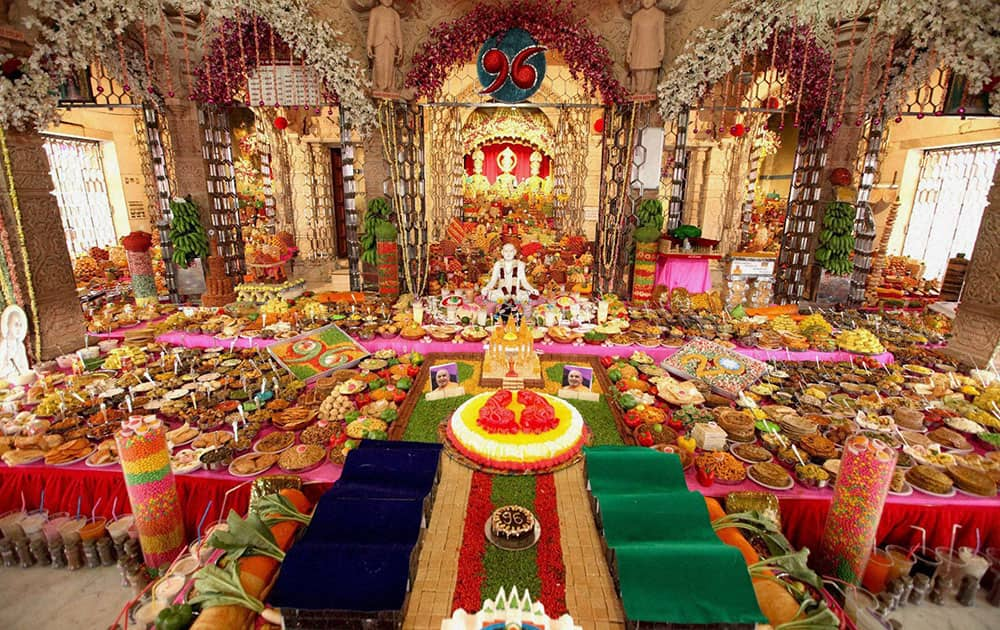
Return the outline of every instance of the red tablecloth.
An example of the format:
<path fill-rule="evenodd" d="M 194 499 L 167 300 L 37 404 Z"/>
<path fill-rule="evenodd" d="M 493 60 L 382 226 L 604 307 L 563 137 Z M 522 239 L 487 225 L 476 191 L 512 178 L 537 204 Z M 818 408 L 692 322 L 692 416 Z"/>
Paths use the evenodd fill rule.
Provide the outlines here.
<path fill-rule="evenodd" d="M 709 269 L 709 260 L 713 257 L 709 256 L 688 255 L 680 254 L 675 255 L 661 254 L 657 260 L 654 285 L 665 286 L 669 289 L 680 288 L 687 289 L 689 293 L 705 293 L 712 289 L 711 275 Z"/>
<path fill-rule="evenodd" d="M 26 508 L 30 511 L 39 507 L 44 487 L 44 507 L 51 514 L 58 512 L 77 513 L 78 505 L 82 513 L 90 514 L 96 504 L 98 515 L 110 518 L 117 498 L 116 512 L 120 515 L 131 511 L 123 475 L 118 465 L 105 468 L 91 468 L 81 463 L 62 467 L 57 467 L 35 464 L 11 468 L 0 465 L 0 513 L 20 509 L 23 495 Z M 194 473 L 175 476 L 184 517 L 185 529 L 189 540 L 197 538 L 196 529 L 207 509 L 206 525 L 225 517 L 222 510 L 232 508 L 244 514 L 248 506 L 252 479 L 235 478 L 226 472 L 199 471 Z M 328 462 L 316 469 L 301 475 L 305 483 L 314 484 L 323 491 L 339 478 L 342 467 Z M 284 474 L 277 468 L 273 468 L 268 474 Z"/>
<path fill-rule="evenodd" d="M 915 490 L 908 496 L 889 495 L 877 533 L 878 545 L 895 544 L 909 547 L 920 542 L 921 533 L 909 526 L 916 525 L 926 529 L 928 546 L 947 546 L 950 540 L 952 524 L 961 524 L 956 545 L 976 547 L 976 529 L 981 530 L 981 548 L 1000 547 L 1000 498 L 981 498 L 959 494 L 951 498 L 937 498 Z M 783 531 L 796 548 L 818 549 L 833 494 L 832 488 L 808 489 L 796 484 L 791 490 L 774 492 L 780 503 Z M 749 480 L 737 485 L 714 484 L 708 487 L 701 485 L 692 471 L 687 472 L 687 483 L 690 490 L 722 499 L 728 492 L 743 491 L 769 491 Z"/>

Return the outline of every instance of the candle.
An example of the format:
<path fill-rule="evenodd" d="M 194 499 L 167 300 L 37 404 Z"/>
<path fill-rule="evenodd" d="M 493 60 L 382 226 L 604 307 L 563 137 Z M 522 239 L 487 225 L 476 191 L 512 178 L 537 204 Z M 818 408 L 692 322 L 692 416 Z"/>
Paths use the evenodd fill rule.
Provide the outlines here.
<path fill-rule="evenodd" d="M 485 309 L 477 311 L 477 324 L 482 327 L 485 327 L 487 319 L 487 313 Z"/>
<path fill-rule="evenodd" d="M 597 317 L 599 323 L 603 323 L 608 319 L 609 311 L 609 303 L 606 299 L 601 299 L 598 303 L 598 312 Z"/>
<path fill-rule="evenodd" d="M 191 392 L 190 396 L 195 410 L 198 408 L 196 396 L 194 392 Z"/>

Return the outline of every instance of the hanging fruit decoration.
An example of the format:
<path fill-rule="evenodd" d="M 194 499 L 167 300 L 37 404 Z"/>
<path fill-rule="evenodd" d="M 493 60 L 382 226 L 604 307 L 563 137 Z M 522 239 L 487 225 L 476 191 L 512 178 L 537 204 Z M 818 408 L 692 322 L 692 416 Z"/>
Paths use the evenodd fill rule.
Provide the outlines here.
<path fill-rule="evenodd" d="M 593 126 L 594 132 L 599 134 L 603 133 L 605 126 L 605 122 L 603 118 L 600 118 L 595 121 Z"/>
<path fill-rule="evenodd" d="M 187 269 L 196 258 L 206 258 L 208 254 L 208 237 L 201 222 L 198 208 L 190 198 L 175 198 L 170 204 L 172 219 L 169 236 L 173 249 L 172 261 L 180 267 Z"/>
<path fill-rule="evenodd" d="M 828 205 L 825 211 L 823 221 L 823 229 L 819 236 L 819 245 L 815 254 L 816 261 L 825 269 L 833 275 L 845 275 L 853 272 L 853 263 L 849 258 L 855 247 L 854 225 L 856 214 L 856 209 L 852 204 L 838 201 Z"/>
<path fill-rule="evenodd" d="M 742 123 L 737 123 L 730 128 L 730 134 L 735 137 L 741 137 L 745 132 L 745 127 Z"/>
<path fill-rule="evenodd" d="M 841 167 L 833 169 L 828 177 L 832 185 L 837 186 L 850 186 L 852 181 L 852 173 L 846 168 Z"/>
<path fill-rule="evenodd" d="M 279 130 L 284 130 L 289 126 L 289 122 L 286 117 L 279 116 L 274 119 L 273 123 L 275 128 Z"/>

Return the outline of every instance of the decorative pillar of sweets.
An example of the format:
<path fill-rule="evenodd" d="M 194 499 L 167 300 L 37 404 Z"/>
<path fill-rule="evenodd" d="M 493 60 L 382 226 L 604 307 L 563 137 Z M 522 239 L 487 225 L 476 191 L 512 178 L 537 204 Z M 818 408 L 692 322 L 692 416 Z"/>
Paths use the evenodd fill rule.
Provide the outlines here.
<path fill-rule="evenodd" d="M 396 237 L 391 240 L 377 240 L 377 264 L 379 288 L 379 294 L 383 297 L 396 298 L 399 293 L 399 266 Z"/>
<path fill-rule="evenodd" d="M 856 435 L 849 438 L 845 446 L 840 470 L 820 547 L 819 561 L 822 572 L 853 584 L 860 583 L 871 554 L 898 455 L 883 442 Z"/>
<path fill-rule="evenodd" d="M 210 307 L 220 307 L 236 301 L 236 295 L 234 291 L 232 282 L 226 274 L 225 261 L 218 253 L 218 238 L 212 237 L 209 241 L 208 271 L 206 279 L 206 292 L 202 294 L 202 305 Z"/>
<path fill-rule="evenodd" d="M 185 536 L 182 513 L 174 479 L 170 465 L 170 453 L 167 443 L 165 425 L 153 416 L 142 418 L 135 417 L 115 436 L 139 540 L 147 566 L 155 570 L 165 567 L 185 548 Z"/>
<path fill-rule="evenodd" d="M 157 302 L 157 292 L 150 251 L 152 244 L 151 234 L 141 231 L 133 231 L 122 239 L 122 244 L 125 249 L 135 301 L 140 306 Z"/>
<path fill-rule="evenodd" d="M 656 265 L 658 254 L 658 242 L 637 242 L 633 275 L 633 281 L 632 300 L 636 302 L 650 301 L 655 282 Z"/>

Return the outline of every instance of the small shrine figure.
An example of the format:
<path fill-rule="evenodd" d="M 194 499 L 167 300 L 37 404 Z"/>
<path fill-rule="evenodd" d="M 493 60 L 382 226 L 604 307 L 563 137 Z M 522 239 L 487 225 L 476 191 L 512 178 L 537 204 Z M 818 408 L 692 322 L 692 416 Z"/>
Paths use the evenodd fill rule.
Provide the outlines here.
<path fill-rule="evenodd" d="M 656 6 L 656 0 L 641 0 L 642 7 L 632 15 L 626 60 L 630 70 L 631 87 L 632 95 L 643 96 L 654 94 L 659 73 L 665 52 L 665 12 Z"/>
<path fill-rule="evenodd" d="M 540 173 L 543 157 L 541 153 L 537 151 L 533 151 L 530 156 L 530 164 L 531 174 L 524 184 L 525 191 L 537 195 L 546 195 L 551 193 L 551 183 L 549 179 L 541 177 Z"/>
<path fill-rule="evenodd" d="M 500 192 L 505 193 L 509 196 L 517 186 L 517 179 L 512 173 L 517 164 L 517 155 L 508 147 L 507 147 L 496 156 L 497 164 L 502 172 L 496 179 L 495 185 Z"/>
<path fill-rule="evenodd" d="M 402 38 L 399 14 L 392 8 L 393 0 L 380 0 L 380 5 L 373 8 L 370 13 L 367 40 L 367 55 L 372 60 L 372 84 L 374 91 L 389 94 L 396 93 L 396 66 L 402 61 Z"/>
<path fill-rule="evenodd" d="M 28 362 L 24 341 L 28 330 L 28 319 L 23 309 L 16 305 L 9 305 L 0 316 L 0 333 L 2 337 L 0 344 L 0 378 L 7 380 L 23 377 L 27 378 L 31 369 Z"/>
<path fill-rule="evenodd" d="M 490 280 L 486 287 L 482 288 L 482 295 L 491 301 L 499 303 L 513 301 L 523 304 L 540 293 L 529 283 L 524 262 L 518 259 L 518 249 L 513 243 L 509 242 L 502 246 L 501 253 L 502 259 L 494 263 Z"/>
<path fill-rule="evenodd" d="M 490 185 L 488 179 L 483 173 L 485 156 L 481 149 L 477 149 L 472 155 L 473 159 L 474 171 L 473 175 L 467 177 L 465 181 L 465 198 L 474 198 L 488 191 Z"/>

